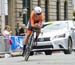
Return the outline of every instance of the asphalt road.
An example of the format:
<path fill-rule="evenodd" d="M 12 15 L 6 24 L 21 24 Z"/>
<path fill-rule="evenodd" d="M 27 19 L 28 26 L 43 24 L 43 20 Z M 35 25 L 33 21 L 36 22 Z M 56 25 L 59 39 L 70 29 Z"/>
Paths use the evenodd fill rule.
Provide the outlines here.
<path fill-rule="evenodd" d="M 48 55 L 48 56 L 43 54 L 39 55 L 30 56 L 28 61 L 26 61 L 28 62 L 24 61 L 24 57 L 19 56 L 21 57 L 15 57 L 5 58 L 1 58 L 0 61 L 0 65 L 75 65 L 75 52 L 74 52 L 71 54 L 66 55 L 62 53 L 53 53 L 52 55 Z"/>

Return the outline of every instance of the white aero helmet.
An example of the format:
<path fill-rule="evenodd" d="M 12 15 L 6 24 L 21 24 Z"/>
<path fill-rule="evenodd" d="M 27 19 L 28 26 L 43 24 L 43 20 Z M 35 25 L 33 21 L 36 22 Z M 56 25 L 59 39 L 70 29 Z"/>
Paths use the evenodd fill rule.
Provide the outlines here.
<path fill-rule="evenodd" d="M 38 6 L 34 8 L 34 12 L 37 14 L 41 14 L 42 10 L 39 6 Z"/>

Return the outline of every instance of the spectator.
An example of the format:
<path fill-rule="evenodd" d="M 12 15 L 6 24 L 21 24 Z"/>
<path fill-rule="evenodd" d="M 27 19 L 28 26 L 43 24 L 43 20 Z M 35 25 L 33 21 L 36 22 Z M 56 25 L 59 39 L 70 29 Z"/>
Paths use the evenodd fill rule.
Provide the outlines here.
<path fill-rule="evenodd" d="M 6 53 L 7 52 L 11 51 L 10 48 L 11 50 L 11 46 L 9 40 L 10 35 L 11 37 L 12 32 L 9 25 L 6 25 L 3 31 L 2 32 L 3 37 L 4 36 L 5 48 Z"/>
<path fill-rule="evenodd" d="M 19 34 L 20 23 L 18 22 L 16 26 L 15 32 L 16 30 L 16 36 L 20 35 Z"/>
<path fill-rule="evenodd" d="M 25 24 L 21 24 L 21 28 L 19 30 L 19 36 L 25 36 L 26 31 L 26 27 Z"/>

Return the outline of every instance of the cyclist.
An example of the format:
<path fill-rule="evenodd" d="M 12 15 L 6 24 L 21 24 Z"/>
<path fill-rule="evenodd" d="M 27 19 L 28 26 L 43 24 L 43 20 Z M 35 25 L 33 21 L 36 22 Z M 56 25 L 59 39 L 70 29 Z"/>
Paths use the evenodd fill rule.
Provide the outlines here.
<path fill-rule="evenodd" d="M 25 39 L 25 43 L 24 43 L 22 56 L 24 56 L 25 49 L 28 42 L 29 37 L 31 34 L 33 30 L 33 29 L 37 29 L 36 36 L 35 40 L 37 40 L 38 36 L 40 32 L 40 30 L 42 26 L 42 22 L 44 21 L 45 17 L 43 12 L 42 11 L 41 7 L 37 6 L 32 10 L 30 17 L 29 25 L 28 26 L 27 33 Z"/>

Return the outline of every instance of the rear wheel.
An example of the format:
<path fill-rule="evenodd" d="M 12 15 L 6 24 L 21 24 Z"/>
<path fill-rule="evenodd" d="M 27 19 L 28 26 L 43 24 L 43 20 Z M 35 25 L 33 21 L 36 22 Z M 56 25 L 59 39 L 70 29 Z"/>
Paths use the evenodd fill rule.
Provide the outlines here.
<path fill-rule="evenodd" d="M 72 39 L 70 37 L 68 40 L 68 50 L 64 50 L 64 54 L 71 54 L 72 52 Z"/>

